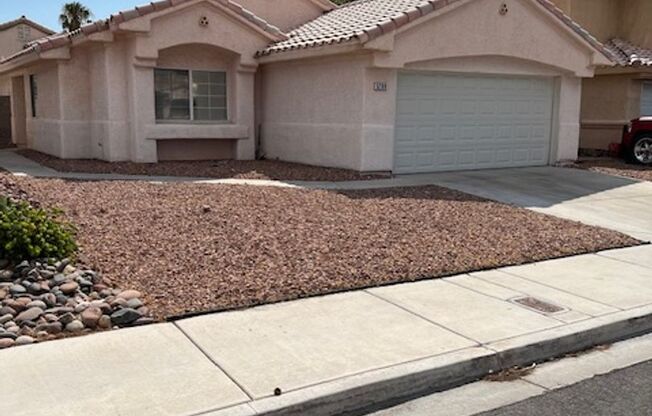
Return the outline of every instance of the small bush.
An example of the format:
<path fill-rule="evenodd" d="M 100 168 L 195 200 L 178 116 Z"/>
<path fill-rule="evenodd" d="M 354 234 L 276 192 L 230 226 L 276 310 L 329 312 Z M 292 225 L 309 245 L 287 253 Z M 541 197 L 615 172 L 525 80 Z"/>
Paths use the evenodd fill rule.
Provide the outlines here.
<path fill-rule="evenodd" d="M 77 247 L 74 241 L 74 235 L 75 231 L 73 226 L 65 222 L 58 221 L 59 212 L 46 210 L 33 207 L 26 202 L 16 202 L 4 197 L 0 197 L 0 257 L 13 261 L 19 261 L 40 258 L 66 258 L 75 252 Z"/>

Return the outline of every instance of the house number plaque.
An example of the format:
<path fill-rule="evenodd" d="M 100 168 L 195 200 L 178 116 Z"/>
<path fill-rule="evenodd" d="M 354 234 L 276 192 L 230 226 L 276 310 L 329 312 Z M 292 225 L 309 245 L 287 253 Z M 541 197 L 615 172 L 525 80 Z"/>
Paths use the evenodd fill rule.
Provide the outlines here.
<path fill-rule="evenodd" d="M 386 92 L 387 90 L 387 82 L 381 81 L 383 82 L 379 81 L 373 83 L 373 90 L 379 92 Z"/>

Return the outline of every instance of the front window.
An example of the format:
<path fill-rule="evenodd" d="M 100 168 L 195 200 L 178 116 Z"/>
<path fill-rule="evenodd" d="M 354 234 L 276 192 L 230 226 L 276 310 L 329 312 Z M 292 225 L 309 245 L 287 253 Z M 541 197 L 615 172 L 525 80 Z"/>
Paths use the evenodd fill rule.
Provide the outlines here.
<path fill-rule="evenodd" d="M 227 106 L 226 73 L 213 71 L 199 71 L 164 69 L 155 69 L 155 95 L 156 119 L 162 121 L 172 121 L 187 120 L 215 122 L 227 120 Z"/>
<path fill-rule="evenodd" d="M 37 117 L 37 110 L 38 92 L 37 75 L 33 74 L 29 76 L 30 92 L 30 97 L 32 117 L 35 118 Z"/>

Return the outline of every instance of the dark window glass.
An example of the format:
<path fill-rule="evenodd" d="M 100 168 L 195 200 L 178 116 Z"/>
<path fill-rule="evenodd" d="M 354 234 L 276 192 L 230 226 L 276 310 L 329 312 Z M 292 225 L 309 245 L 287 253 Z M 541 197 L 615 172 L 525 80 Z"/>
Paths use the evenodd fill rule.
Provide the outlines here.
<path fill-rule="evenodd" d="M 189 71 L 156 69 L 155 72 L 155 94 L 156 120 L 190 120 L 190 110 Z"/>
<path fill-rule="evenodd" d="M 30 90 L 31 105 L 32 117 L 35 118 L 37 117 L 37 108 L 38 92 L 37 79 L 37 75 L 33 74 L 29 76 Z"/>

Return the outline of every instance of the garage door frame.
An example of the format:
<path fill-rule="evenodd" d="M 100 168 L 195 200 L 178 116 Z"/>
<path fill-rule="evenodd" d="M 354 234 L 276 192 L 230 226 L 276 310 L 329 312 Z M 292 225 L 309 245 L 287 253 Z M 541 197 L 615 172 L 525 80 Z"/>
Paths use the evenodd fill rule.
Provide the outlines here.
<path fill-rule="evenodd" d="M 464 77 L 475 77 L 505 79 L 542 79 L 550 82 L 551 91 L 550 102 L 550 111 L 549 142 L 546 161 L 540 166 L 549 165 L 558 159 L 554 156 L 558 153 L 559 123 L 559 116 L 558 112 L 560 96 L 559 92 L 560 88 L 560 82 L 559 77 L 549 74 L 505 74 L 466 72 L 436 71 L 430 70 L 396 70 L 396 95 L 394 99 L 396 103 L 395 126 L 392 161 L 392 168 L 395 173 L 400 174 L 410 174 L 410 172 L 400 172 L 397 165 L 397 129 L 399 118 L 398 101 L 400 97 L 400 77 L 407 75 L 445 76 Z M 499 169 L 504 167 L 481 167 L 468 169 L 464 168 L 456 169 L 447 169 L 439 170 L 433 169 L 432 172 L 489 169 Z M 413 173 L 428 173 L 426 172 L 412 172 Z"/>

